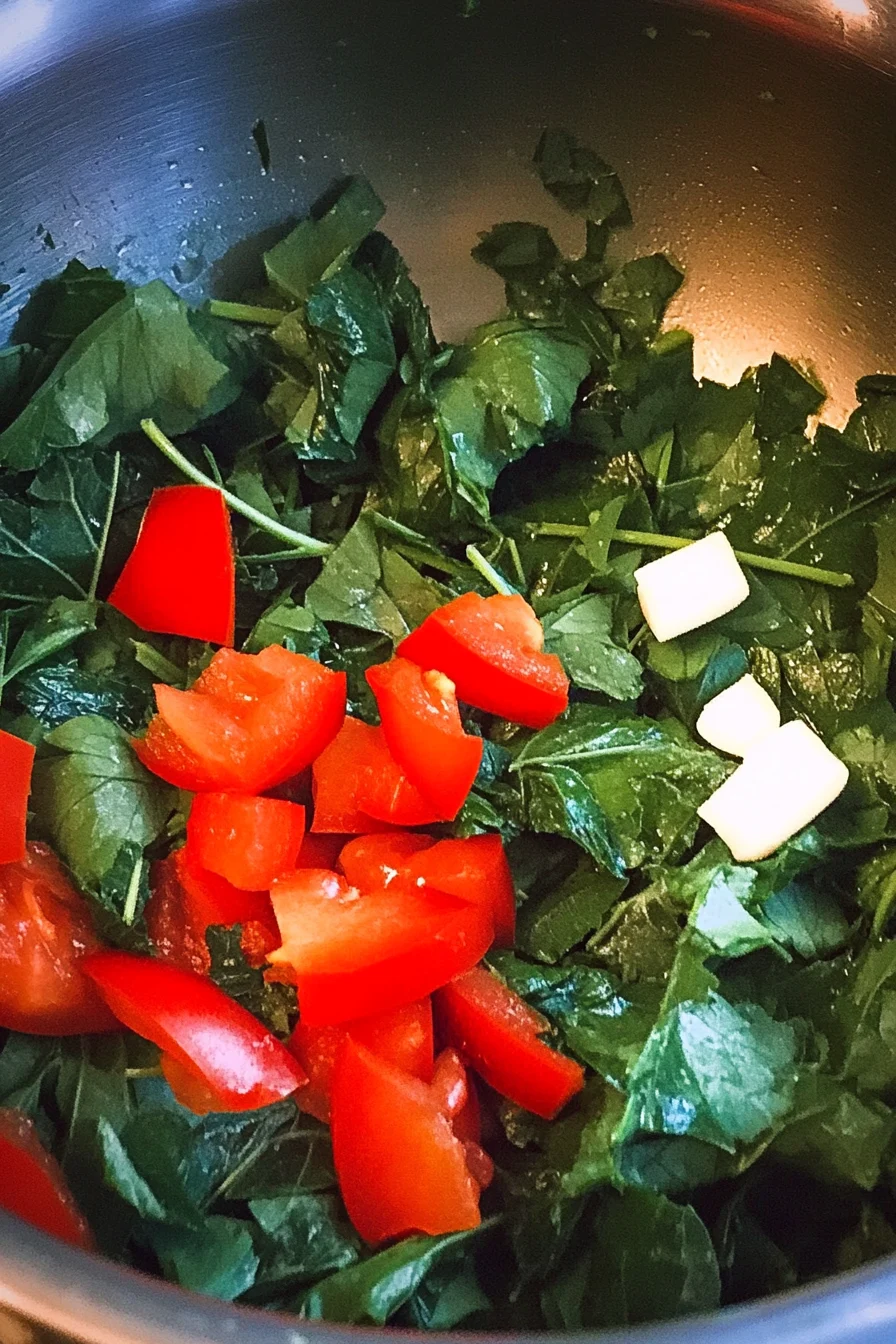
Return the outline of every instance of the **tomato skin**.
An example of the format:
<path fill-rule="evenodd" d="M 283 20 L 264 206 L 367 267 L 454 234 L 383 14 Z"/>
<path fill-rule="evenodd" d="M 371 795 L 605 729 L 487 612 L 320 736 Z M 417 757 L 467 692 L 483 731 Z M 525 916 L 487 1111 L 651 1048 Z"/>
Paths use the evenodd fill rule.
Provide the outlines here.
<path fill-rule="evenodd" d="M 188 845 L 203 868 L 222 877 L 239 889 L 253 892 L 267 890 L 276 877 L 294 867 L 301 848 L 305 825 L 305 812 L 302 806 L 276 799 L 220 793 L 208 793 L 195 795 L 187 823 Z"/>
<path fill-rule="evenodd" d="M 235 609 L 235 560 L 229 512 L 221 490 L 196 484 L 155 489 L 147 507 L 136 543 L 108 599 L 111 604 L 144 630 L 229 645 L 233 645 Z"/>
<path fill-rule="evenodd" d="M 201 867 L 189 844 L 155 864 L 152 873 L 152 893 L 146 907 L 145 917 L 151 940 L 160 958 L 173 965 L 207 975 L 211 958 L 205 941 L 206 930 L 213 925 L 242 925 L 242 950 L 252 965 L 263 965 L 268 951 L 279 944 L 279 933 L 268 893 L 264 891 L 249 892 L 238 889 L 221 877 Z"/>
<path fill-rule="evenodd" d="M 75 888 L 59 860 L 45 844 L 29 842 L 24 860 L 0 866 L 0 1027 L 31 1034 L 62 1035 L 112 1031 L 118 1025 L 83 968 L 83 957 L 103 946 L 93 929 L 89 906 Z"/>
<path fill-rule="evenodd" d="M 340 732 L 313 764 L 314 815 L 311 828 L 314 833 L 368 834 L 399 826 L 428 824 L 438 820 L 435 811 L 417 791 L 391 755 L 382 731 L 347 715 Z"/>
<path fill-rule="evenodd" d="M 494 1089 L 521 1107 L 549 1120 L 584 1086 L 584 1071 L 576 1062 L 545 1044 L 538 1038 L 550 1025 L 486 968 L 478 967 L 438 991 L 434 1003 L 437 1021 L 443 1035 Z"/>
<path fill-rule="evenodd" d="M 27 810 L 35 751 L 31 744 L 0 729 L 0 779 L 2 783 L 0 794 L 0 864 L 21 862 L 25 858 Z"/>
<path fill-rule="evenodd" d="M 296 1060 L 266 1027 L 204 976 L 149 958 L 122 952 L 102 952 L 85 959 L 84 969 L 94 980 L 121 1024 L 156 1044 L 193 1077 L 197 1076 L 218 1100 L 221 1111 L 243 1111 L 262 1107 L 290 1095 L 307 1081 Z"/>
<path fill-rule="evenodd" d="M 374 1054 L 422 1081 L 429 1082 L 432 1076 L 434 1060 L 432 1002 L 427 998 L 386 1012 L 343 1024 L 313 1027 L 300 1020 L 287 1043 L 309 1077 L 309 1084 L 298 1097 L 300 1108 L 329 1123 L 333 1075 L 338 1054 L 344 1040 L 349 1036 Z"/>
<path fill-rule="evenodd" d="M 93 1239 L 86 1221 L 78 1210 L 58 1163 L 42 1146 L 34 1123 L 22 1112 L 11 1109 L 0 1109 L 0 1170 L 4 1174 L 0 1183 L 0 1207 L 48 1234 L 84 1250 L 93 1250 Z"/>
<path fill-rule="evenodd" d="M 433 846 L 435 842 L 430 836 L 416 832 L 396 831 L 382 834 L 362 835 L 350 840 L 342 847 L 338 856 L 338 864 L 350 885 L 365 891 L 384 889 L 404 873 L 406 865 L 417 855 Z"/>
<path fill-rule="evenodd" d="M 300 870 L 274 883 L 271 894 L 284 945 L 269 954 L 269 960 L 277 969 L 287 970 L 298 991 L 300 1012 L 306 1025 L 317 1026 L 363 1018 L 422 998 L 478 962 L 494 939 L 490 912 L 443 895 L 402 886 L 362 894 L 337 875 L 326 870 Z"/>
<path fill-rule="evenodd" d="M 188 692 L 160 684 L 155 687 L 158 715 L 152 720 L 144 738 L 133 745 L 144 765 L 169 783 L 194 792 L 217 791 L 259 795 L 296 775 L 311 764 L 337 734 L 345 714 L 346 678 L 309 658 L 278 648 L 269 648 L 254 656 L 221 649 Z"/>
<path fill-rule="evenodd" d="M 483 750 L 483 739 L 464 733 L 453 685 L 440 671 L 426 671 L 407 659 L 399 657 L 368 669 L 366 678 L 376 698 L 387 746 L 401 768 L 442 820 L 454 820 L 467 797 L 481 765 Z"/>
<path fill-rule="evenodd" d="M 569 683 L 558 657 L 543 653 L 543 631 L 536 615 L 522 597 L 497 595 L 487 598 L 469 592 L 438 609 L 398 645 L 397 654 L 416 663 L 423 669 L 438 669 L 454 682 L 458 699 L 483 710 L 528 727 L 540 729 L 553 722 L 567 706 Z"/>
<path fill-rule="evenodd" d="M 515 939 L 516 905 L 514 884 L 501 837 L 496 834 L 484 834 L 466 838 L 444 840 L 409 858 L 404 866 L 403 877 L 412 881 L 422 880 L 429 886 L 459 899 L 490 906 L 494 919 L 496 945 L 513 948 Z"/>
<path fill-rule="evenodd" d="M 478 1202 L 479 1188 L 467 1165 L 464 1149 L 430 1087 L 379 1058 L 349 1037 L 341 1047 L 334 1075 L 331 1125 L 334 1161 L 342 1195 L 351 1220 L 363 1239 L 373 1246 L 415 1231 L 435 1235 L 477 1227 L 481 1221 Z"/>

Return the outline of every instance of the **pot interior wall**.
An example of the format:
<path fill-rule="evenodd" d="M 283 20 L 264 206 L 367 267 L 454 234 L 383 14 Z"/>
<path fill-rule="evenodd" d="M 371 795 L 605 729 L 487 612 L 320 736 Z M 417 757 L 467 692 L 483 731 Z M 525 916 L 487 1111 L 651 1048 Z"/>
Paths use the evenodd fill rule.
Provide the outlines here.
<path fill-rule="evenodd" d="M 890 367 L 896 298 L 896 251 L 890 194 L 896 151 L 896 80 L 860 65 L 852 50 L 890 60 L 886 28 L 860 12 L 866 0 L 818 0 L 803 8 L 817 22 L 820 3 L 831 10 L 821 35 L 833 40 L 833 53 L 791 42 L 791 27 L 743 25 L 716 2 L 696 11 L 637 0 L 484 0 L 474 19 L 459 18 L 457 0 L 410 5 L 342 0 L 150 0 L 138 16 L 106 0 L 9 0 L 0 14 L 50 14 L 44 29 L 24 32 L 0 56 L 0 153 L 0 271 L 10 290 L 0 304 L 0 330 L 7 329 L 29 288 L 72 256 L 111 265 L 135 281 L 161 275 L 192 298 L 230 291 L 258 248 L 240 243 L 302 213 L 334 176 L 362 170 L 390 206 L 385 226 L 408 257 L 442 334 L 449 337 L 496 310 L 501 287 L 468 257 L 477 232 L 504 218 L 531 218 L 550 224 L 573 247 L 579 231 L 544 197 L 528 161 L 543 125 L 567 126 L 614 163 L 629 186 L 636 218 L 632 246 L 666 248 L 687 268 L 688 280 L 673 315 L 696 330 L 701 368 L 726 380 L 776 349 L 810 359 L 832 393 L 831 417 L 843 414 L 857 374 Z M 263 118 L 272 150 L 272 172 L 264 175 L 250 129 Z M 751 5 L 750 10 L 791 16 L 798 4 Z"/>

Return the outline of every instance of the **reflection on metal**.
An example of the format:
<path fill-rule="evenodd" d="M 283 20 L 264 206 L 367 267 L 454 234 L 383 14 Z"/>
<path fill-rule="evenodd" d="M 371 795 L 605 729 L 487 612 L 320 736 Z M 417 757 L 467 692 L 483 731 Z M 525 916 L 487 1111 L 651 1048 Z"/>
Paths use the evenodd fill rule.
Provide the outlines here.
<path fill-rule="evenodd" d="M 13 0 L 6 4 L 0 4 L 0 65 L 16 60 L 23 48 L 36 42 L 46 31 L 51 21 L 53 7 L 52 0 Z"/>

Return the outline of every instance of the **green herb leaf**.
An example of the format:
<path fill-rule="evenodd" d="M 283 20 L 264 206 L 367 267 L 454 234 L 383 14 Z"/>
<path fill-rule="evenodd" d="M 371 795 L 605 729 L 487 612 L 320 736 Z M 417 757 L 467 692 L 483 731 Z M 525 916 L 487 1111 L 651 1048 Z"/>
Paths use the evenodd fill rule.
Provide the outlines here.
<path fill-rule="evenodd" d="M 160 836 L 173 809 L 171 790 L 147 772 L 134 755 L 123 731 L 107 720 L 96 717 L 75 718 L 50 732 L 44 740 L 45 752 L 35 765 L 32 802 L 44 830 L 83 886 L 94 889 L 103 882 L 124 846 L 133 845 L 141 850 Z"/>
<path fill-rule="evenodd" d="M 467 1255 L 471 1243 L 481 1232 L 477 1230 L 438 1237 L 411 1237 L 354 1266 L 342 1270 L 308 1292 L 302 1300 L 300 1312 L 306 1319 L 358 1324 L 369 1323 L 384 1325 L 419 1289 L 431 1272 L 449 1262 L 455 1265 Z"/>
<path fill-rule="evenodd" d="M 543 620 L 546 650 L 559 656 L 570 679 L 581 688 L 601 692 L 617 700 L 633 700 L 638 698 L 643 688 L 641 668 L 637 660 L 618 639 L 612 601 L 606 595 L 594 594 L 567 603 L 546 615 Z"/>
<path fill-rule="evenodd" d="M 567 428 L 577 390 L 588 372 L 589 362 L 582 348 L 565 339 L 561 332 L 535 328 L 514 321 L 495 322 L 478 329 L 468 343 L 456 350 L 450 364 L 434 383 L 440 431 L 457 491 L 483 519 L 489 515 L 488 497 L 501 470 L 537 444 Z"/>
<path fill-rule="evenodd" d="M 791 1104 L 796 1076 L 796 1039 L 792 1028 L 769 1017 L 758 1005 L 745 1004 L 736 1008 L 714 993 L 704 1002 L 678 1004 L 655 1028 L 629 1079 L 629 1101 L 618 1137 L 620 1142 L 640 1133 L 687 1135 L 733 1153 L 739 1143 L 752 1141 L 782 1118 Z"/>
<path fill-rule="evenodd" d="M 343 185 L 334 199 L 322 201 L 309 218 L 301 221 L 289 235 L 264 255 L 265 266 L 270 284 L 288 299 L 302 304 L 316 285 L 337 265 L 349 257 L 377 225 L 385 208 L 368 182 L 362 178 L 353 178 Z"/>
<path fill-rule="evenodd" d="M 0 437 L 0 460 L 14 471 L 37 468 L 57 453 L 86 443 L 104 444 L 121 434 L 137 430 L 142 418 L 153 417 L 167 434 L 180 435 L 225 406 L 238 394 L 238 384 L 211 348 L 185 304 L 158 280 L 128 294 L 78 335 L 21 415 Z"/>

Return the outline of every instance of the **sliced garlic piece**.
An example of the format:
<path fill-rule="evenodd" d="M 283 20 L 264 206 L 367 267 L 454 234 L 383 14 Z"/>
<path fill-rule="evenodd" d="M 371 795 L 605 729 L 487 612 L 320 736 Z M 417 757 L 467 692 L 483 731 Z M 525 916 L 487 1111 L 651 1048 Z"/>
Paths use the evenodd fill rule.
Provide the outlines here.
<path fill-rule="evenodd" d="M 752 862 L 766 857 L 810 822 L 835 800 L 848 782 L 848 769 L 804 722 L 798 719 L 776 729 L 750 750 L 744 761 L 698 810 L 698 815 L 717 831 L 738 862 Z"/>
<path fill-rule="evenodd" d="M 740 605 L 749 596 L 749 584 L 725 534 L 717 530 L 700 540 L 651 562 L 635 571 L 638 598 L 645 619 L 657 641 L 664 642 L 709 623 Z"/>
<path fill-rule="evenodd" d="M 735 756 L 744 757 L 748 750 L 780 726 L 780 713 L 773 700 L 752 676 L 748 674 L 708 701 L 697 719 L 696 730 L 703 739 L 719 750 Z"/>

